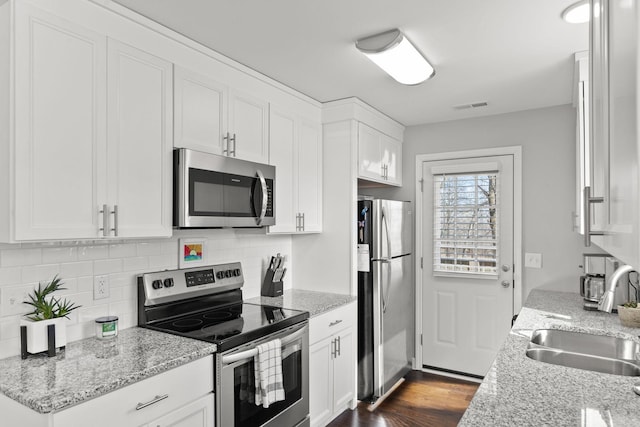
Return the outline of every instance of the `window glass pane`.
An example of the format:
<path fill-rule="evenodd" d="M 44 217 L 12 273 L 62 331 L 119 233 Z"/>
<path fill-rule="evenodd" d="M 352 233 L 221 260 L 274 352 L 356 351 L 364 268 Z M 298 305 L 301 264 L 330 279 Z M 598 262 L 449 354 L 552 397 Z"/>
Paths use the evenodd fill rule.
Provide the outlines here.
<path fill-rule="evenodd" d="M 498 242 L 498 222 L 499 218 L 498 189 L 498 172 L 490 172 L 477 174 L 434 175 L 434 251 L 433 268 L 434 272 L 444 272 L 497 275 L 497 262 L 499 253 Z"/>

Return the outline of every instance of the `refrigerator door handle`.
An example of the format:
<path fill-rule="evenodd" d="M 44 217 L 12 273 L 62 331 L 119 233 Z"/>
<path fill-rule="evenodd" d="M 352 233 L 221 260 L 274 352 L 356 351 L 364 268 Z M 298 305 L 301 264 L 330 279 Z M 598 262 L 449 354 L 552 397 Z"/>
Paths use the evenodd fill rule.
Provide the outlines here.
<path fill-rule="evenodd" d="M 382 222 L 384 227 L 384 231 L 386 236 L 387 246 L 387 257 L 381 259 L 381 262 L 389 265 L 387 269 L 386 286 L 386 290 L 382 290 L 382 310 L 384 314 L 386 311 L 389 296 L 391 276 L 391 265 L 390 267 L 391 259 L 391 240 L 389 234 L 389 229 L 387 217 L 386 210 L 383 205 L 381 211 Z"/>

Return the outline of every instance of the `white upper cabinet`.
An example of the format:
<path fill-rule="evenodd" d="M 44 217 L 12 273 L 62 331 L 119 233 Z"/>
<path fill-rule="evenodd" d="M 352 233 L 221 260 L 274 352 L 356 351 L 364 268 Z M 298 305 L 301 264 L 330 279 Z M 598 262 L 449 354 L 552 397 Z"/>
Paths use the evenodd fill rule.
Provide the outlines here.
<path fill-rule="evenodd" d="M 269 122 L 269 103 L 266 101 L 236 89 L 231 89 L 229 99 L 229 130 L 230 138 L 228 144 L 232 144 L 229 148 L 230 154 L 234 157 L 250 161 L 261 163 L 269 163 L 269 140 L 268 136 Z"/>
<path fill-rule="evenodd" d="M 88 239 L 108 237 L 155 237 L 171 235 L 172 101 L 172 64 L 47 12 L 21 2 L 15 2 L 15 105 L 15 136 L 3 149 L 13 146 L 15 158 L 13 186 L 2 190 L 14 194 L 15 217 L 3 234 L 5 241 Z"/>
<path fill-rule="evenodd" d="M 98 206 L 106 201 L 105 187 L 99 178 L 105 174 L 106 156 L 106 38 L 85 28 L 30 6 L 23 2 L 16 2 L 14 83 L 15 151 L 15 223 L 14 238 L 19 241 L 26 240 L 89 238 L 97 237 L 101 219 Z"/>
<path fill-rule="evenodd" d="M 122 43 L 108 39 L 108 133 L 107 204 L 112 210 L 112 232 L 106 235 L 121 237 L 172 236 L 172 145 L 173 126 L 172 111 L 172 64 L 154 56 Z"/>
<path fill-rule="evenodd" d="M 322 232 L 322 135 L 320 123 L 303 117 L 289 109 L 282 108 L 272 105 L 270 112 L 270 160 L 272 165 L 276 166 L 276 225 L 269 228 L 269 233 L 299 233 Z"/>
<path fill-rule="evenodd" d="M 260 163 L 269 163 L 269 102 L 219 82 L 207 76 L 176 65 L 174 90 L 175 102 L 175 134 L 174 147 L 189 148 L 214 154 L 229 156 Z"/>
<path fill-rule="evenodd" d="M 638 50 L 640 34 L 637 3 L 620 0 L 595 0 L 591 3 L 594 10 L 594 18 L 591 23 L 591 116 L 591 132 L 593 155 L 592 161 L 593 175 L 593 196 L 602 198 L 604 202 L 593 204 L 594 228 L 602 234 L 591 237 L 592 241 L 614 256 L 636 268 L 640 268 L 640 197 L 639 154 L 640 134 L 638 126 Z"/>
<path fill-rule="evenodd" d="M 402 182 L 402 176 L 401 172 L 402 162 L 402 145 L 400 141 L 397 141 L 381 132 L 363 123 L 358 123 L 358 176 L 359 178 L 382 183 L 401 186 Z"/>
<path fill-rule="evenodd" d="M 174 117 L 175 129 L 174 147 L 189 148 L 200 151 L 221 155 L 225 154 L 226 147 L 228 88 L 224 85 L 212 79 L 179 66 L 175 66 L 174 83 Z"/>

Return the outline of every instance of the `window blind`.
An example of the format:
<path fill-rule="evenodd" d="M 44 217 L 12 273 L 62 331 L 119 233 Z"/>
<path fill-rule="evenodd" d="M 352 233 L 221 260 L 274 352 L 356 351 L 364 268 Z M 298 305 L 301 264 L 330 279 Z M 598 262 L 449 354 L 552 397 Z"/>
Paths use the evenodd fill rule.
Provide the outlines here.
<path fill-rule="evenodd" d="M 434 227 L 433 231 L 434 241 L 434 250 L 433 269 L 434 273 L 462 273 L 492 275 L 497 275 L 499 215 L 498 184 L 499 172 L 481 172 L 483 173 L 433 174 L 434 190 Z"/>

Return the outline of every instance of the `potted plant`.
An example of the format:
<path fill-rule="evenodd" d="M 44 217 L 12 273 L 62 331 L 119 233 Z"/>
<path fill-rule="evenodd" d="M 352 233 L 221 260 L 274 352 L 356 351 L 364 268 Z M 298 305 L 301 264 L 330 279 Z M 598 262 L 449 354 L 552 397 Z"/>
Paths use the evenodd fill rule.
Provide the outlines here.
<path fill-rule="evenodd" d="M 618 306 L 618 315 L 622 325 L 628 327 L 640 328 L 640 307 L 636 301 L 631 301 Z"/>
<path fill-rule="evenodd" d="M 64 323 L 70 313 L 80 307 L 64 299 L 57 298 L 52 294 L 59 290 L 64 290 L 63 283 L 57 275 L 45 285 L 39 283 L 37 288 L 31 293 L 27 295 L 28 300 L 23 302 L 34 309 L 25 315 L 26 318 L 21 321 L 21 326 L 25 326 L 27 330 L 26 339 L 27 351 L 32 354 L 42 352 L 48 350 L 48 336 L 47 331 L 49 325 L 55 324 L 55 347 L 60 348 L 66 346 L 66 328 Z"/>

